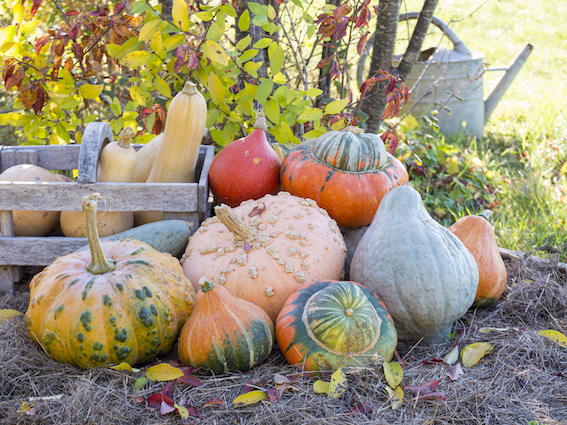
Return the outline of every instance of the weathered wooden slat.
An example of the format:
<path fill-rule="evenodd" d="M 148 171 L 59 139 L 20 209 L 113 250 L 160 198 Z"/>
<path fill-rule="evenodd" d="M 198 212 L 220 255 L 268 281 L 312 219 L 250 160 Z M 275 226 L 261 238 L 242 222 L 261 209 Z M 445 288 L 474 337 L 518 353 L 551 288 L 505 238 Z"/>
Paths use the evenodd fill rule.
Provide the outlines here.
<path fill-rule="evenodd" d="M 99 192 L 104 198 L 99 203 L 101 211 L 105 209 L 109 211 L 140 211 L 151 210 L 169 212 L 178 212 L 197 211 L 198 205 L 197 183 L 105 183 L 85 184 L 50 182 L 0 182 L 0 210 L 19 210 L 78 211 L 82 210 L 81 201 L 83 196 Z"/>
<path fill-rule="evenodd" d="M 16 237 L 10 238 L 4 237 L 0 237 L 0 264 L 6 264 L 22 266 L 46 266 L 52 264 L 57 257 L 69 254 L 78 250 L 88 243 L 87 238 L 53 237 Z"/>
<path fill-rule="evenodd" d="M 105 144 L 113 142 L 113 133 L 109 124 L 104 122 L 91 122 L 85 129 L 82 140 L 81 145 L 78 168 L 78 183 L 95 183 L 97 179 L 98 164 L 100 153 Z"/>
<path fill-rule="evenodd" d="M 0 262 L 0 291 L 10 294 L 14 294 L 13 271 L 12 263 L 7 261 L 5 262 Z M 13 239 L 13 219 L 11 211 L 0 211 L 0 238 L 4 237 L 7 239 Z"/>
<path fill-rule="evenodd" d="M 5 146 L 0 153 L 0 172 L 4 171 L 11 166 L 23 163 L 31 163 L 50 170 L 66 170 L 77 169 L 79 155 L 80 145 L 48 145 L 44 146 L 33 146 L 33 148 L 29 146 Z M 31 149 L 35 150 L 37 157 L 37 163 L 27 162 L 22 156 L 18 156 L 19 152 Z"/>

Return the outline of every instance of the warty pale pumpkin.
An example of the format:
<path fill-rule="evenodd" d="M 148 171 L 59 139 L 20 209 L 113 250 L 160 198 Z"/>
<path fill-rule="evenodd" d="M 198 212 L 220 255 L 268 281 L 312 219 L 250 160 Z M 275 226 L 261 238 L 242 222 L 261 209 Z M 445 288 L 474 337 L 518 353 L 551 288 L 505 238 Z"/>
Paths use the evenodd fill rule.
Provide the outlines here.
<path fill-rule="evenodd" d="M 60 211 L 40 211 L 23 210 L 19 211 L 13 211 L 14 236 L 45 236 L 59 225 Z M 0 181 L 40 182 L 62 182 L 62 176 L 51 172 L 39 166 L 28 164 L 20 164 L 8 168 L 0 174 Z"/>
<path fill-rule="evenodd" d="M 82 368 L 125 362 L 131 364 L 144 364 L 169 351 L 174 345 L 183 324 L 194 308 L 195 292 L 192 285 L 184 275 L 178 260 L 170 255 L 157 252 L 145 243 L 129 238 L 108 242 L 100 243 L 95 224 L 97 193 L 83 198 L 90 250 L 77 252 L 59 258 L 40 273 L 34 276 L 30 284 L 30 302 L 25 318 L 29 336 L 54 360 Z"/>
<path fill-rule="evenodd" d="M 276 323 L 276 339 L 279 347 L 289 363 L 300 366 L 309 371 L 332 370 L 347 366 L 358 367 L 392 360 L 397 344 L 397 334 L 393 321 L 384 304 L 374 293 L 358 283 L 349 281 L 315 280 L 294 292 L 288 299 L 278 316 Z"/>
<path fill-rule="evenodd" d="M 424 206 L 420 194 L 412 187 L 403 185 L 394 188 L 384 196 L 372 222 L 362 237 L 354 253 L 350 267 L 350 279 L 362 284 L 375 293 L 383 301 L 394 320 L 399 339 L 403 341 L 417 341 L 422 339 L 425 344 L 443 343 L 450 333 L 454 322 L 464 315 L 473 304 L 479 281 L 479 272 L 474 257 L 454 234 L 431 218 Z"/>
<path fill-rule="evenodd" d="M 350 126 L 340 131 L 329 131 L 313 141 L 304 142 L 295 147 L 286 155 L 281 168 L 281 181 L 283 189 L 297 196 L 313 199 L 335 219 L 340 227 L 358 227 L 370 224 L 384 194 L 393 188 L 408 181 L 408 174 L 403 164 L 387 152 L 380 137 L 374 134 L 365 133 L 360 128 Z"/>
<path fill-rule="evenodd" d="M 218 374 L 241 371 L 247 371 L 263 362 L 271 352 L 274 340 L 274 326 L 272 321 L 264 310 L 252 303 L 235 297 L 225 288 L 221 285 L 215 285 L 206 278 L 202 278 L 199 282 L 201 288 L 197 293 L 195 303 L 195 309 L 184 325 L 179 336 L 178 353 L 180 360 L 185 365 L 203 369 L 208 372 L 212 371 Z"/>
<path fill-rule="evenodd" d="M 507 281 L 507 274 L 506 267 L 498 249 L 494 229 L 489 220 L 492 214 L 491 210 L 486 210 L 478 215 L 471 215 L 463 217 L 449 227 L 449 230 L 458 237 L 472 254 L 474 257 L 479 269 L 479 284 L 475 298 L 474 305 L 480 307 L 487 306 L 493 303 L 500 298 L 505 289 Z"/>
<path fill-rule="evenodd" d="M 297 289 L 313 279 L 340 279 L 343 270 L 346 248 L 340 231 L 334 220 L 312 200 L 297 197 L 282 191 L 276 195 L 267 195 L 255 201 L 246 201 L 234 209 L 225 205 L 215 208 L 216 216 L 205 220 L 191 237 L 182 260 L 183 271 L 192 282 L 198 282 L 201 277 L 206 276 L 215 284 L 221 284 L 235 296 L 254 303 L 264 309 L 274 322 L 288 297 Z"/>

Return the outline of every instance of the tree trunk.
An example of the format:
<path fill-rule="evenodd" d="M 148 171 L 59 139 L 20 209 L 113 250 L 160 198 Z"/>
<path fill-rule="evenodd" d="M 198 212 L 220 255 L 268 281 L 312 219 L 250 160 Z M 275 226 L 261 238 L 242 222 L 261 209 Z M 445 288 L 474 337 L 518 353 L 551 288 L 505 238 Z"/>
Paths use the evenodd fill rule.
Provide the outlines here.
<path fill-rule="evenodd" d="M 160 0 L 160 2 L 162 6 L 162 15 L 168 19 L 172 20 L 172 10 L 173 0 Z"/>
<path fill-rule="evenodd" d="M 369 76 L 373 75 L 380 70 L 391 72 L 395 72 L 392 66 L 392 62 L 394 51 L 394 46 L 396 38 L 401 0 L 381 0 L 378 7 L 378 17 L 373 46 L 373 50 Z M 367 132 L 375 133 L 379 132 L 383 114 L 386 104 L 386 95 L 382 86 L 374 86 L 367 98 L 362 103 L 361 109 L 369 116 L 367 123 Z"/>
<path fill-rule="evenodd" d="M 402 81 L 406 79 L 418 58 L 421 49 L 435 10 L 439 0 L 425 0 L 424 4 L 421 11 L 415 28 L 408 46 L 398 67 L 398 74 Z"/>

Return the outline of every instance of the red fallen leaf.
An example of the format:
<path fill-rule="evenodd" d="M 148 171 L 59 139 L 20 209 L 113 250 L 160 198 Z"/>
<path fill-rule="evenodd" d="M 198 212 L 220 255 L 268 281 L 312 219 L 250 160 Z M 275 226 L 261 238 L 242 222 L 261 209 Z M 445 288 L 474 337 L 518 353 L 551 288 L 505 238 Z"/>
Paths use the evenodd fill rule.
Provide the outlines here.
<path fill-rule="evenodd" d="M 197 368 L 193 367 L 179 367 L 180 371 L 181 369 L 185 375 L 187 375 L 195 373 L 197 370 Z"/>
<path fill-rule="evenodd" d="M 248 216 L 251 217 L 261 214 L 265 209 L 266 208 L 265 204 L 260 204 L 262 205 L 257 205 L 249 212 Z"/>
<path fill-rule="evenodd" d="M 269 401 L 274 402 L 278 401 L 279 400 L 281 395 L 279 390 L 275 388 L 270 388 L 267 393 Z"/>
<path fill-rule="evenodd" d="M 167 363 L 173 367 L 179 368 L 181 365 L 182 364 L 178 361 L 175 360 L 171 360 Z"/>
<path fill-rule="evenodd" d="M 208 407 L 216 405 L 221 406 L 223 405 L 223 401 L 217 398 L 216 398 L 207 402 L 202 406 L 204 407 Z"/>
<path fill-rule="evenodd" d="M 173 384 L 174 383 L 170 382 L 164 386 L 159 392 L 159 394 L 161 394 L 169 398 L 170 398 L 172 393 Z"/>
<path fill-rule="evenodd" d="M 353 413 L 360 414 L 364 414 L 370 412 L 373 408 L 373 406 L 371 405 L 365 405 L 361 403 L 359 403 L 352 407 L 352 408 L 350 412 Z"/>
<path fill-rule="evenodd" d="M 446 400 L 446 396 L 444 393 L 440 392 L 431 392 L 433 393 L 429 393 L 422 396 L 417 397 L 418 400 L 429 399 L 437 399 Z"/>
<path fill-rule="evenodd" d="M 464 373 L 464 372 L 461 366 L 460 362 L 459 362 L 453 367 L 448 375 L 449 378 L 453 381 L 454 381 L 460 378 Z"/>
<path fill-rule="evenodd" d="M 171 406 L 175 409 L 174 406 L 174 402 L 168 397 L 162 394 L 157 393 L 159 394 L 154 394 L 147 398 L 146 400 L 147 406 L 154 410 L 162 408 L 161 407 L 162 403 L 165 403 Z"/>
<path fill-rule="evenodd" d="M 199 413 L 195 407 L 191 404 L 187 409 L 189 414 L 189 416 L 197 418 L 203 418 Z"/>
<path fill-rule="evenodd" d="M 185 406 L 187 402 L 187 395 L 184 393 L 183 392 L 178 403 L 177 402 L 178 406 Z"/>
<path fill-rule="evenodd" d="M 431 365 L 435 364 L 444 363 L 444 362 L 442 359 L 434 358 L 430 360 L 423 360 L 422 363 L 424 365 Z"/>
<path fill-rule="evenodd" d="M 196 377 L 192 375 L 185 375 L 185 376 L 177 378 L 177 382 L 183 383 L 197 387 L 200 387 L 202 384 L 200 380 Z"/>
<path fill-rule="evenodd" d="M 437 380 L 433 380 L 426 382 L 426 383 L 419 386 L 407 386 L 406 384 L 405 389 L 406 389 L 411 392 L 418 395 L 423 395 L 431 393 L 433 393 L 437 387 L 440 381 L 438 378 Z"/>
<path fill-rule="evenodd" d="M 527 328 L 524 326 L 522 327 L 512 327 L 512 329 L 518 333 L 520 333 L 520 332 L 525 330 Z"/>
<path fill-rule="evenodd" d="M 255 389 L 252 385 L 253 385 L 252 381 L 249 381 L 245 384 L 244 389 L 244 393 L 247 393 Z"/>

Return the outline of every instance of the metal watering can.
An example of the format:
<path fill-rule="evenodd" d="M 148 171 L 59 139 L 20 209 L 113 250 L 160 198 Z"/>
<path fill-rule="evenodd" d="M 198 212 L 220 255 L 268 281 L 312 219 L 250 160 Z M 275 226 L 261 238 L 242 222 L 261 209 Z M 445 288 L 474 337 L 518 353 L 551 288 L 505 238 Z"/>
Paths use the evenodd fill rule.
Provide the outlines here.
<path fill-rule="evenodd" d="M 484 53 L 478 51 L 470 50 L 448 26 L 438 18 L 432 17 L 432 24 L 436 26 L 446 35 L 453 45 L 453 49 L 437 48 L 422 52 L 419 59 L 404 82 L 410 91 L 408 102 L 401 111 L 399 117 L 409 112 L 416 117 L 430 116 L 433 109 L 438 111 L 436 117 L 442 133 L 448 136 L 465 130 L 476 136 L 482 136 L 485 123 L 527 59 L 534 47 L 528 43 L 506 67 L 484 69 L 483 63 Z M 485 100 L 483 98 L 483 71 L 506 71 Z M 362 54 L 358 66 L 358 76 L 359 87 L 362 83 L 363 67 L 367 53 Z M 399 21 L 419 18 L 419 11 L 400 14 Z M 402 59 L 398 56 L 394 58 L 394 66 Z"/>

